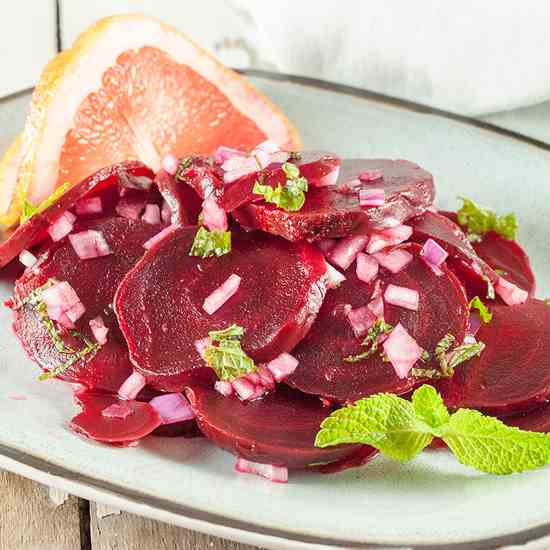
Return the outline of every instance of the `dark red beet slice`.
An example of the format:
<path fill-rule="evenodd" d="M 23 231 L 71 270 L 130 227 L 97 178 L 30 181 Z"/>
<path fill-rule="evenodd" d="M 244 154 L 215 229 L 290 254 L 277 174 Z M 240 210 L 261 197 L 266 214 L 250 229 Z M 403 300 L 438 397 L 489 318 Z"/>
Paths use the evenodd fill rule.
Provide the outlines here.
<path fill-rule="evenodd" d="M 287 212 L 264 202 L 249 204 L 238 209 L 234 214 L 238 222 L 245 227 L 258 229 L 281 236 L 290 241 L 308 240 L 312 241 L 324 238 L 334 238 L 347 236 L 354 232 L 366 232 L 383 229 L 400 224 L 412 217 L 420 214 L 432 204 L 435 192 L 432 175 L 413 163 L 402 160 L 370 159 L 372 160 L 343 160 L 337 184 L 329 187 L 317 188 L 311 187 L 307 193 L 305 203 L 301 210 L 296 212 Z M 363 173 L 372 170 L 383 170 L 384 180 L 364 184 L 365 187 L 382 187 L 385 191 L 386 201 L 383 206 L 364 208 L 360 207 L 358 189 L 350 189 L 348 185 L 350 181 L 355 180 Z"/>
<path fill-rule="evenodd" d="M 179 228 L 150 250 L 122 282 L 115 297 L 115 310 L 129 347 L 132 362 L 152 386 L 165 391 L 180 391 L 187 383 L 191 372 L 206 366 L 195 347 L 195 342 L 207 336 L 209 331 L 226 328 L 234 323 L 244 328 L 243 349 L 257 362 L 269 361 L 281 353 L 292 349 L 308 331 L 320 307 L 325 291 L 324 281 L 326 264 L 319 250 L 305 243 L 294 244 L 260 233 L 248 234 L 233 232 L 232 252 L 223 256 L 203 259 L 188 255 L 197 228 Z M 233 273 L 241 277 L 240 289 L 214 315 L 209 315 L 202 309 L 203 301 Z"/>
<path fill-rule="evenodd" d="M 491 307 L 493 318 L 490 324 L 482 325 L 475 338 L 485 343 L 486 347 L 479 358 L 475 358 L 457 368 L 453 377 L 440 383 L 440 389 L 447 405 L 452 408 L 465 407 L 479 409 L 495 415 L 502 415 L 531 410 L 550 398 L 550 337 L 547 330 L 550 325 L 550 307 L 542 301 L 530 298 L 525 304 L 513 306 L 495 305 Z"/>
<path fill-rule="evenodd" d="M 264 398 L 249 402 L 243 402 L 235 397 L 224 397 L 212 388 L 204 386 L 195 386 L 186 390 L 186 394 L 195 413 L 200 430 L 216 445 L 234 454 L 255 462 L 271 464 L 291 468 L 302 468 L 312 464 L 331 462 L 351 455 L 358 449 L 358 445 L 347 445 L 321 449 L 314 446 L 315 437 L 320 428 L 320 424 L 330 414 L 331 409 L 324 407 L 318 398 L 281 386 L 274 392 L 267 394 Z"/>
<path fill-rule="evenodd" d="M 550 404 L 546 404 L 535 410 L 526 413 L 503 417 L 501 420 L 508 425 L 517 427 L 523 430 L 546 433 L 550 432 Z"/>
<path fill-rule="evenodd" d="M 160 426 L 153 431 L 151 435 L 162 437 L 176 437 L 191 438 L 200 437 L 203 435 L 197 425 L 195 419 L 191 420 Z"/>
<path fill-rule="evenodd" d="M 122 189 L 130 193 L 137 193 L 149 190 L 152 185 L 154 174 L 150 169 L 140 162 L 136 161 L 130 161 L 110 166 L 102 169 L 71 188 L 56 202 L 42 212 L 36 214 L 16 229 L 6 241 L 0 245 L 0 268 L 7 264 L 23 250 L 29 248 L 45 239 L 49 239 L 47 232 L 48 227 L 64 212 L 74 206 L 77 201 L 85 197 L 101 195 L 104 203 L 104 216 L 113 210 L 118 196 L 118 191 Z"/>
<path fill-rule="evenodd" d="M 482 259 L 494 269 L 502 271 L 501 276 L 523 289 L 528 291 L 530 296 L 534 295 L 536 288 L 535 276 L 531 268 L 530 260 L 524 250 L 517 242 L 506 239 L 497 233 L 492 231 L 482 236 L 482 241 L 472 243 L 473 248 L 480 258 Z M 457 223 L 457 215 L 453 212 L 442 212 L 440 213 Z"/>
<path fill-rule="evenodd" d="M 179 225 L 195 225 L 201 210 L 202 201 L 198 194 L 189 186 L 176 180 L 174 176 L 161 169 L 155 177 L 155 182 L 164 199 L 168 205 L 171 211 L 171 223 Z"/>
<path fill-rule="evenodd" d="M 286 379 L 287 383 L 307 393 L 321 395 L 340 402 L 351 402 L 368 395 L 380 392 L 406 393 L 418 382 L 413 378 L 399 379 L 390 362 L 383 362 L 378 353 L 358 363 L 343 362 L 344 357 L 361 353 L 365 349 L 360 346 L 362 338 L 356 338 L 345 315 L 345 307 L 348 303 L 353 308 L 364 306 L 369 302 L 374 285 L 364 283 L 357 278 L 354 265 L 345 272 L 346 279 L 339 288 L 328 291 L 318 317 L 307 336 L 292 353 L 300 363 L 293 374 Z M 443 275 L 438 278 L 419 256 L 420 245 L 412 244 L 404 247 L 415 255 L 413 260 L 404 270 L 394 275 L 381 267 L 380 278 L 384 289 L 388 283 L 417 290 L 421 299 L 417 312 L 385 304 L 385 320 L 394 326 L 400 321 L 421 347 L 431 352 L 442 337 L 449 333 L 453 334 L 460 343 L 464 339 L 468 317 L 468 304 L 461 284 L 447 267 L 443 266 Z"/>
<path fill-rule="evenodd" d="M 120 385 L 133 371 L 124 340 L 111 307 L 114 295 L 118 285 L 124 276 L 144 253 L 143 243 L 159 231 L 160 227 L 137 221 L 113 217 L 96 221 L 82 222 L 74 229 L 94 229 L 102 233 L 113 251 L 112 255 L 80 261 L 67 238 L 52 245 L 37 267 L 26 271 L 22 278 L 18 280 L 12 306 L 15 310 L 14 330 L 30 357 L 46 370 L 51 370 L 71 359 L 71 355 L 57 349 L 35 306 L 28 304 L 18 307 L 30 291 L 43 285 L 51 278 L 61 281 L 66 281 L 73 287 L 87 311 L 76 323 L 76 328 L 86 337 L 94 341 L 89 325 L 89 320 L 101 315 L 109 330 L 107 343 L 93 356 L 78 361 L 59 376 L 63 380 L 81 383 L 88 387 L 116 393 Z M 77 350 L 84 346 L 80 340 L 67 336 L 64 341 Z"/>
<path fill-rule="evenodd" d="M 317 467 L 318 471 L 323 474 L 328 474 L 339 473 L 349 469 L 361 467 L 369 463 L 374 457 L 378 455 L 379 451 L 371 446 L 363 445 L 350 456 L 328 464 L 322 465 Z"/>
<path fill-rule="evenodd" d="M 87 392 L 78 396 L 78 401 L 82 408 L 82 412 L 73 418 L 70 424 L 71 429 L 78 433 L 90 438 L 104 443 L 119 444 L 129 443 L 143 438 L 152 432 L 162 424 L 162 419 L 156 410 L 147 403 L 136 401 L 124 401 L 109 395 Z M 113 410 L 104 412 L 107 408 L 115 406 L 118 410 Z"/>

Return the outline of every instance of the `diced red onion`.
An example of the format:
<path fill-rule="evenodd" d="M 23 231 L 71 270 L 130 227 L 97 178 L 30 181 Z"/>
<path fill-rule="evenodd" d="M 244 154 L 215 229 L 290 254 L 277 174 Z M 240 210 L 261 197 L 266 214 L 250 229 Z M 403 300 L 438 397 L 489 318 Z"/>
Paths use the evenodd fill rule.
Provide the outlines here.
<path fill-rule="evenodd" d="M 326 285 L 328 289 L 333 289 L 339 287 L 342 282 L 346 280 L 346 277 L 331 265 L 327 262 L 326 264 L 327 268 L 327 281 Z"/>
<path fill-rule="evenodd" d="M 430 238 L 426 240 L 426 241 L 421 250 L 420 255 L 425 261 L 431 265 L 438 267 L 446 260 L 448 256 L 448 252 L 440 246 L 437 242 Z"/>
<path fill-rule="evenodd" d="M 246 156 L 246 153 L 240 150 L 224 146 L 219 146 L 214 153 L 214 161 L 218 164 L 222 164 L 226 161 L 234 157 L 242 157 Z"/>
<path fill-rule="evenodd" d="M 217 201 L 211 196 L 210 196 L 204 200 L 202 204 L 202 209 L 203 223 L 210 231 L 219 231 L 223 232 L 228 230 L 228 224 L 227 215 L 224 209 L 220 207 Z"/>
<path fill-rule="evenodd" d="M 375 285 L 370 301 L 367 306 L 377 319 L 384 319 L 384 305 L 382 293 L 381 283 L 379 279 L 375 284 Z"/>
<path fill-rule="evenodd" d="M 107 341 L 107 336 L 109 329 L 104 323 L 102 316 L 98 316 L 93 319 L 89 321 L 89 325 L 96 340 L 100 345 L 104 345 Z"/>
<path fill-rule="evenodd" d="M 298 365 L 298 360 L 289 353 L 282 353 L 266 365 L 273 376 L 276 382 L 280 382 L 293 373 Z"/>
<path fill-rule="evenodd" d="M 66 211 L 58 217 L 56 221 L 52 223 L 48 229 L 48 233 L 54 242 L 58 242 L 59 241 L 69 234 L 70 234 L 73 229 L 76 216 L 68 211 Z"/>
<path fill-rule="evenodd" d="M 396 373 L 399 378 L 406 378 L 414 364 L 419 360 L 422 355 L 423 350 L 410 335 L 400 322 L 391 332 L 383 344 L 384 350 Z"/>
<path fill-rule="evenodd" d="M 347 313 L 347 318 L 350 325 L 355 336 L 358 338 L 365 335 L 376 320 L 376 317 L 367 305 L 353 309 Z"/>
<path fill-rule="evenodd" d="M 382 188 L 363 188 L 359 190 L 359 198 L 360 206 L 365 207 L 380 206 L 384 205 L 386 201 L 385 194 L 385 190 Z"/>
<path fill-rule="evenodd" d="M 276 466 L 267 464 L 256 463 L 239 457 L 236 462 L 235 468 L 238 472 L 254 474 L 265 478 L 273 482 L 282 483 L 288 483 L 288 468 L 280 466 Z"/>
<path fill-rule="evenodd" d="M 236 274 L 231 274 L 225 282 L 211 293 L 203 302 L 203 308 L 210 316 L 214 313 L 228 301 L 238 290 L 242 279 Z"/>
<path fill-rule="evenodd" d="M 195 349 L 196 349 L 200 356 L 204 359 L 205 357 L 205 352 L 208 347 L 212 344 L 211 340 L 209 337 L 205 337 L 194 342 Z"/>
<path fill-rule="evenodd" d="M 259 365 L 257 368 L 257 374 L 259 375 L 261 384 L 265 387 L 272 390 L 275 386 L 275 380 L 271 372 L 266 365 Z"/>
<path fill-rule="evenodd" d="M 246 375 L 245 378 L 249 381 L 256 386 L 260 384 L 261 384 L 261 379 L 259 375 L 255 372 L 251 372 Z"/>
<path fill-rule="evenodd" d="M 467 333 L 470 335 L 475 337 L 478 331 L 481 326 L 481 318 L 479 314 L 475 311 L 470 312 L 470 313 L 468 329 Z"/>
<path fill-rule="evenodd" d="M 340 172 L 340 166 L 335 166 L 331 171 L 317 180 L 312 180 L 315 182 L 311 184 L 317 187 L 322 187 L 331 186 L 336 184 L 338 180 Z"/>
<path fill-rule="evenodd" d="M 224 172 L 224 183 L 230 183 L 242 177 L 259 171 L 258 161 L 252 157 L 234 157 L 222 163 L 221 167 Z"/>
<path fill-rule="evenodd" d="M 369 183 L 378 181 L 383 179 L 383 174 L 382 170 L 377 169 L 373 169 L 364 172 L 359 175 L 359 180 L 364 183 Z"/>
<path fill-rule="evenodd" d="M 118 396 L 122 399 L 126 400 L 130 400 L 135 399 L 141 390 L 145 387 L 146 383 L 146 379 L 141 374 L 135 371 L 123 382 L 118 391 Z"/>
<path fill-rule="evenodd" d="M 469 345 L 477 343 L 476 337 L 471 334 L 466 334 L 464 338 L 464 339 L 463 343 Z"/>
<path fill-rule="evenodd" d="M 234 390 L 237 394 L 240 399 L 244 401 L 248 400 L 254 395 L 255 391 L 255 386 L 243 377 L 236 379 L 232 381 L 232 385 Z"/>
<path fill-rule="evenodd" d="M 369 239 L 369 237 L 364 235 L 359 235 L 357 236 L 351 236 L 339 240 L 335 247 L 329 252 L 328 257 L 331 262 L 344 270 L 348 269 L 355 260 L 360 251 L 362 250 Z"/>
<path fill-rule="evenodd" d="M 522 289 L 516 285 L 508 281 L 500 276 L 494 288 L 496 292 L 508 306 L 523 304 L 528 299 L 528 292 Z"/>
<path fill-rule="evenodd" d="M 48 288 L 42 291 L 42 299 L 46 305 L 48 316 L 53 320 L 58 322 L 67 328 L 74 328 L 74 322 L 84 313 L 85 309 L 78 296 L 74 290 L 68 282 L 64 281 L 55 284 Z"/>
<path fill-rule="evenodd" d="M 174 176 L 177 172 L 178 166 L 179 165 L 178 158 L 173 154 L 168 154 L 163 157 L 161 164 L 162 168 L 169 174 Z"/>
<path fill-rule="evenodd" d="M 316 244 L 321 251 L 326 255 L 332 250 L 338 241 L 335 239 L 322 239 L 318 241 L 316 241 Z"/>
<path fill-rule="evenodd" d="M 166 224 L 170 224 L 171 222 L 171 216 L 172 214 L 171 209 L 169 205 L 166 201 L 163 201 L 161 212 L 161 216 L 162 222 Z"/>
<path fill-rule="evenodd" d="M 86 309 L 84 305 L 79 301 L 66 311 L 65 312 L 66 317 L 73 323 L 74 323 L 85 313 Z"/>
<path fill-rule="evenodd" d="M 75 211 L 77 216 L 95 214 L 101 214 L 103 211 L 103 209 L 101 197 L 97 196 L 96 197 L 84 198 L 78 201 L 75 205 Z"/>
<path fill-rule="evenodd" d="M 148 403 L 157 411 L 162 419 L 164 425 L 168 425 L 193 419 L 195 416 L 186 398 L 180 393 L 171 393 L 155 397 Z"/>
<path fill-rule="evenodd" d="M 106 256 L 113 253 L 102 232 L 94 230 L 88 230 L 69 235 L 70 242 L 74 250 L 80 259 L 89 259 Z"/>
<path fill-rule="evenodd" d="M 378 261 L 381 266 L 389 270 L 391 273 L 396 274 L 403 270 L 408 265 L 413 261 L 413 256 L 408 251 L 401 249 L 395 249 L 390 252 L 383 251 L 373 254 L 374 258 Z"/>
<path fill-rule="evenodd" d="M 160 207 L 156 204 L 146 204 L 144 215 L 143 213 L 142 217 L 142 221 L 151 224 L 161 224 L 161 216 Z"/>
<path fill-rule="evenodd" d="M 403 225 L 398 225 L 398 226 L 373 233 L 370 238 L 366 250 L 369 254 L 375 253 L 387 247 L 396 245 L 406 241 L 411 237 L 413 231 L 411 226 Z"/>
<path fill-rule="evenodd" d="M 356 272 L 358 279 L 366 283 L 370 283 L 371 281 L 375 279 L 378 273 L 379 266 L 378 261 L 374 257 L 361 252 L 357 255 L 356 262 Z"/>
<path fill-rule="evenodd" d="M 260 149 L 253 150 L 253 157 L 256 161 L 259 169 L 263 169 L 271 164 L 271 155 L 268 153 Z"/>
<path fill-rule="evenodd" d="M 145 200 L 134 197 L 122 197 L 119 201 L 115 209 L 118 215 L 125 218 L 135 220 L 139 220 L 141 212 L 145 209 Z"/>
<path fill-rule="evenodd" d="M 177 229 L 177 225 L 170 225 L 162 230 L 147 241 L 142 245 L 147 251 L 156 244 L 161 241 L 167 236 Z"/>
<path fill-rule="evenodd" d="M 269 154 L 271 154 L 276 153 L 280 151 L 280 149 L 279 145 L 272 140 L 268 139 L 261 143 L 255 147 L 254 151 L 259 150 L 261 150 Z"/>
<path fill-rule="evenodd" d="M 23 249 L 19 255 L 19 261 L 26 267 L 31 267 L 37 262 L 37 258 L 32 253 L 27 250 Z"/>
<path fill-rule="evenodd" d="M 214 385 L 215 390 L 222 395 L 226 397 L 233 395 L 234 391 L 233 386 L 231 382 L 219 380 L 217 380 Z"/>
<path fill-rule="evenodd" d="M 419 294 L 416 290 L 405 287 L 389 284 L 385 290 L 384 297 L 386 303 L 405 308 L 414 311 L 418 311 L 419 301 Z"/>
<path fill-rule="evenodd" d="M 102 410 L 102 416 L 108 418 L 114 418 L 123 420 L 134 413 L 134 410 L 126 403 L 114 403 Z"/>

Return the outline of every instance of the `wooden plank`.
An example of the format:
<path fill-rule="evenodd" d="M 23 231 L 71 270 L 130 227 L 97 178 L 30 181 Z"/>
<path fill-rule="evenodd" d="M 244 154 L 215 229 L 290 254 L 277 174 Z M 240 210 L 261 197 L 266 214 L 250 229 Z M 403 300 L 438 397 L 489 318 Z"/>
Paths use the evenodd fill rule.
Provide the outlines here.
<path fill-rule="evenodd" d="M 6 550 L 76 550 L 81 548 L 80 533 L 79 502 L 76 497 L 69 497 L 62 505 L 57 506 L 50 500 L 47 488 L 28 480 L 0 470 L 0 493 L 2 497 L 0 509 L 0 549 Z"/>
<path fill-rule="evenodd" d="M 97 505 L 92 503 L 90 511 L 91 541 L 92 550 L 141 550 L 145 549 L 166 550 L 258 550 L 258 548 L 229 541 L 187 530 L 122 512 L 123 513 L 99 517 Z"/>

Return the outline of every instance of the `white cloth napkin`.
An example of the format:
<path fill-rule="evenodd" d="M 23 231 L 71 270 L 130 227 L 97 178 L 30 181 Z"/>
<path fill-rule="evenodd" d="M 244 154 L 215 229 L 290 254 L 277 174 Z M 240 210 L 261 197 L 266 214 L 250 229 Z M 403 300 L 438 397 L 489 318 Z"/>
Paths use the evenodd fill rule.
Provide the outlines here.
<path fill-rule="evenodd" d="M 279 0 L 275 2 L 252 0 L 230 0 L 231 4 L 254 22 L 249 28 L 248 40 L 256 50 L 261 63 L 272 66 L 278 70 L 352 85 L 464 114 L 479 115 L 535 104 L 550 99 L 550 2 L 535 0 L 466 0 L 457 1 L 437 0 L 341 0 L 337 2 L 325 0 Z"/>

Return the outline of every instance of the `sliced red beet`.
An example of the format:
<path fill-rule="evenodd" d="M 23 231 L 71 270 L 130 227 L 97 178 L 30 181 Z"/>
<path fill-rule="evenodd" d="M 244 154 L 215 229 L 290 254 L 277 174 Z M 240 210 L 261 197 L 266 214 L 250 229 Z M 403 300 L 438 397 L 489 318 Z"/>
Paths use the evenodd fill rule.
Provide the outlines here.
<path fill-rule="evenodd" d="M 363 445 L 351 455 L 332 463 L 322 465 L 317 467 L 318 471 L 323 474 L 332 474 L 341 472 L 349 469 L 361 467 L 369 463 L 372 459 L 378 455 L 379 451 L 371 446 Z"/>
<path fill-rule="evenodd" d="M 539 408 L 525 413 L 503 417 L 501 419 L 506 425 L 517 427 L 523 430 L 537 432 L 550 433 L 550 404 L 544 404 Z"/>
<path fill-rule="evenodd" d="M 492 269 L 502 271 L 501 276 L 511 282 L 523 289 L 528 291 L 530 296 L 534 295 L 536 288 L 535 276 L 532 270 L 529 258 L 521 246 L 515 241 L 509 240 L 495 232 L 491 231 L 482 236 L 481 241 L 472 243 L 473 248 L 480 258 L 484 260 Z M 457 215 L 453 212 L 440 212 L 457 224 Z"/>
<path fill-rule="evenodd" d="M 188 255 L 197 228 L 179 228 L 150 250 L 122 282 L 116 294 L 114 307 L 128 344 L 132 361 L 137 369 L 152 386 L 164 391 L 180 391 L 188 382 L 193 371 L 206 365 L 194 346 L 195 342 L 208 336 L 209 331 L 223 329 L 234 323 L 244 328 L 243 349 L 257 362 L 269 361 L 283 352 L 290 351 L 308 331 L 320 307 L 325 291 L 326 264 L 319 250 L 305 243 L 293 244 L 261 233 L 247 234 L 233 232 L 231 252 L 223 256 L 203 259 Z M 205 299 L 233 274 L 240 276 L 241 282 L 237 292 L 212 315 L 207 314 L 202 307 Z"/>
<path fill-rule="evenodd" d="M 435 192 L 432 175 L 415 164 L 404 160 L 393 160 L 379 159 L 363 160 L 343 160 L 337 184 L 333 186 L 317 188 L 311 187 L 307 193 L 304 206 L 298 212 L 289 212 L 279 209 L 275 205 L 261 202 L 246 205 L 234 212 L 234 216 L 242 226 L 261 230 L 281 236 L 290 241 L 308 240 L 313 241 L 325 238 L 334 238 L 347 236 L 354 232 L 367 232 L 384 229 L 398 225 L 423 212 L 432 204 Z M 385 204 L 377 207 L 361 207 L 359 200 L 359 190 L 361 188 L 383 188 L 385 192 Z M 383 180 L 366 183 L 359 182 L 358 178 L 362 173 L 380 169 L 384 175 Z"/>
<path fill-rule="evenodd" d="M 82 408 L 82 412 L 73 418 L 70 424 L 72 430 L 87 437 L 104 443 L 117 444 L 125 444 L 139 440 L 150 434 L 162 424 L 162 419 L 156 410 L 147 403 L 136 401 L 125 401 L 109 395 L 87 392 L 78 396 L 78 401 Z"/>
<path fill-rule="evenodd" d="M 224 397 L 212 388 L 205 386 L 194 386 L 186 390 L 186 395 L 194 411 L 201 431 L 216 445 L 234 454 L 251 461 L 293 468 L 301 468 L 314 464 L 331 462 L 351 455 L 357 451 L 359 445 L 344 445 L 320 449 L 314 446 L 315 437 L 323 420 L 330 414 L 331 409 L 324 407 L 318 398 L 281 386 L 274 392 L 267 394 L 264 398 L 249 402 L 242 402 L 236 397 Z"/>
<path fill-rule="evenodd" d="M 0 268 L 7 264 L 20 253 L 23 249 L 27 249 L 45 240 L 50 241 L 47 230 L 51 223 L 57 220 L 60 215 L 74 206 L 78 200 L 98 195 L 102 196 L 103 206 L 103 216 L 113 212 L 119 194 L 130 194 L 148 192 L 152 188 L 154 173 L 147 167 L 139 161 L 129 161 L 103 168 L 87 178 L 64 193 L 61 198 L 42 212 L 37 213 L 17 228 L 5 242 L 0 245 Z"/>
<path fill-rule="evenodd" d="M 155 177 L 155 182 L 159 190 L 170 209 L 171 213 L 171 223 L 179 225 L 195 225 L 201 210 L 202 199 L 191 187 L 181 182 L 176 180 L 174 176 L 163 170 L 160 170 Z"/>
<path fill-rule="evenodd" d="M 544 301 L 530 299 L 522 305 L 508 306 L 498 304 L 491 306 L 493 317 L 489 324 L 482 325 L 476 336 L 477 340 L 485 343 L 486 347 L 479 358 L 475 358 L 459 366 L 451 379 L 441 381 L 440 388 L 447 405 L 452 408 L 465 407 L 479 409 L 495 415 L 503 415 L 533 409 L 550 398 L 550 337 L 548 331 L 550 324 L 550 307 Z"/>
<path fill-rule="evenodd" d="M 111 305 L 118 285 L 124 276 L 144 253 L 143 243 L 159 231 L 162 227 L 123 218 L 113 217 L 99 220 L 80 222 L 75 230 L 93 229 L 102 233 L 113 253 L 107 256 L 81 261 L 66 238 L 50 247 L 36 266 L 26 272 L 16 283 L 15 296 L 11 304 L 15 314 L 14 331 L 31 358 L 45 370 L 50 370 L 71 360 L 71 354 L 58 350 L 35 306 L 24 301 L 30 292 L 46 283 L 50 279 L 69 282 L 86 308 L 85 314 L 76 322 L 76 329 L 91 341 L 95 341 L 89 325 L 90 320 L 100 315 L 108 328 L 107 343 L 96 353 L 76 362 L 58 377 L 64 380 L 83 384 L 88 387 L 116 393 L 120 385 L 133 372 L 124 339 L 120 331 Z M 82 349 L 84 342 L 67 334 L 63 340 L 75 350 Z"/>
<path fill-rule="evenodd" d="M 390 362 L 384 362 L 378 353 L 357 363 L 344 362 L 344 357 L 358 355 L 366 349 L 360 345 L 363 339 L 355 336 L 346 315 L 346 307 L 358 308 L 368 304 L 372 294 L 374 283 L 367 284 L 357 279 L 354 265 L 345 272 L 346 280 L 338 288 L 328 291 L 318 317 L 307 336 L 292 352 L 300 364 L 285 382 L 307 393 L 316 394 L 341 402 L 352 402 L 362 397 L 379 392 L 406 393 L 418 382 L 412 377 L 399 379 Z M 398 274 L 393 274 L 381 267 L 379 277 L 383 288 L 391 284 L 415 290 L 419 293 L 419 311 L 413 311 L 385 303 L 385 321 L 394 326 L 400 322 L 421 347 L 432 353 L 438 341 L 448 333 L 453 334 L 460 343 L 464 339 L 468 317 L 468 303 L 461 284 L 446 266 L 442 266 L 443 275 L 437 276 L 419 256 L 420 246 L 415 243 L 402 247 L 413 254 L 413 261 Z"/>

